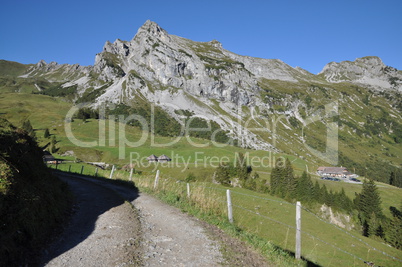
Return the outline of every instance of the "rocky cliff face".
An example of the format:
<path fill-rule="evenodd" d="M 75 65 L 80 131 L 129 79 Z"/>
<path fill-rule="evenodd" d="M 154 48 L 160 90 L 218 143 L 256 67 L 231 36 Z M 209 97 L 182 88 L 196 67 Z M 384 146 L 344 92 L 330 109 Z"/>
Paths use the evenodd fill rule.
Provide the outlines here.
<path fill-rule="evenodd" d="M 104 47 L 103 51 L 96 56 L 94 70 L 100 74 L 100 78 L 106 81 L 120 79 L 127 79 L 127 84 L 131 90 L 146 90 L 170 88 L 181 89 L 194 96 L 217 99 L 221 101 L 227 101 L 243 105 L 247 105 L 253 101 L 253 97 L 258 93 L 260 89 L 257 84 L 258 78 L 262 77 L 272 79 L 297 82 L 300 77 L 306 76 L 305 72 L 291 67 L 279 60 L 262 59 L 240 56 L 223 49 L 221 44 L 217 41 L 202 43 L 170 35 L 154 22 L 147 21 L 138 31 L 134 38 L 130 42 L 117 40 L 113 43 L 107 42 Z"/>
<path fill-rule="evenodd" d="M 147 21 L 139 30 L 131 41 L 117 40 L 113 42 L 106 42 L 102 52 L 96 55 L 94 66 L 83 67 L 78 65 L 60 65 L 54 62 L 47 64 L 43 61 L 30 68 L 25 77 L 41 75 L 52 81 L 66 81 L 68 85 L 77 84 L 83 93 L 86 88 L 97 88 L 106 83 L 110 83 L 109 88 L 94 102 L 129 102 L 129 98 L 141 93 L 151 101 L 160 100 L 158 95 L 167 95 L 158 91 L 169 89 L 171 93 L 181 90 L 181 94 L 186 94 L 203 99 L 215 99 L 222 102 L 253 106 L 262 104 L 260 96 L 261 89 L 259 85 L 261 79 L 282 81 L 295 83 L 300 81 L 337 83 L 342 82 L 348 82 L 371 87 L 382 90 L 391 89 L 402 91 L 402 72 L 387 66 L 378 57 L 368 57 L 357 59 L 353 62 L 346 61 L 339 63 L 334 62 L 327 64 L 319 75 L 314 75 L 300 68 L 294 68 L 277 59 L 263 59 L 237 55 L 224 49 L 221 43 L 215 40 L 208 42 L 196 42 L 176 36 L 170 35 L 155 22 Z"/>
<path fill-rule="evenodd" d="M 69 97 L 79 102 L 91 102 L 95 107 L 104 103 L 124 104 L 130 106 L 142 101 L 153 103 L 161 107 L 173 117 L 178 118 L 176 110 L 187 110 L 196 116 L 215 121 L 234 137 L 241 140 L 245 147 L 268 150 L 280 150 L 298 154 L 304 150 L 303 144 L 305 140 L 295 129 L 307 125 L 307 116 L 321 112 L 327 103 L 337 101 L 345 107 L 344 114 L 351 114 L 346 122 L 350 127 L 344 131 L 370 135 L 371 123 L 385 120 L 387 124 L 384 129 L 390 129 L 387 134 L 392 134 L 395 118 L 400 118 L 399 110 L 402 105 L 397 96 L 402 90 L 402 71 L 386 66 L 378 57 L 368 57 L 357 59 L 353 62 L 329 63 L 318 76 L 300 68 L 294 68 L 277 59 L 264 59 L 241 56 L 224 49 L 221 43 L 215 40 L 208 42 L 197 42 L 169 34 L 156 23 L 147 21 L 130 41 L 117 40 L 113 42 L 106 42 L 101 52 L 96 55 L 94 66 L 84 66 L 41 62 L 29 68 L 27 72 L 19 77 L 32 78 L 40 77 L 62 85 L 56 93 L 65 88 L 70 91 L 77 90 Z M 385 103 L 382 108 L 392 114 L 392 118 L 380 118 L 383 114 L 371 109 L 375 106 L 382 105 L 381 100 Z M 379 120 L 367 119 L 367 112 L 379 113 Z M 322 130 L 318 130 L 316 139 L 326 135 Z M 262 132 L 250 128 L 264 128 Z M 360 114 L 358 119 L 354 114 Z"/>
<path fill-rule="evenodd" d="M 349 82 L 360 84 L 381 90 L 388 89 L 394 89 L 402 91 L 402 72 L 394 68 L 385 65 L 380 58 L 372 56 L 370 57 L 359 58 L 352 62 L 348 61 L 344 61 L 339 63 L 333 62 L 326 65 L 320 73 L 320 75 L 323 75 L 327 81 L 332 83 Z"/>

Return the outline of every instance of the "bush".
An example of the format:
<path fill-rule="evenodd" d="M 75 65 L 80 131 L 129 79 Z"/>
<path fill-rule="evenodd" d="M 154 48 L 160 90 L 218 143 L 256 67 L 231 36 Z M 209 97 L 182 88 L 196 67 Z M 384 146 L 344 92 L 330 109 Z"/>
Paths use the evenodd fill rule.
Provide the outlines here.
<path fill-rule="evenodd" d="M 45 243 L 55 227 L 62 223 L 64 218 L 64 212 L 69 206 L 69 196 L 66 185 L 52 175 L 44 163 L 42 157 L 42 152 L 33 138 L 24 131 L 16 128 L 4 119 L 0 119 L 0 216 L 0 253 L 1 265 L 8 266 L 24 266 L 29 264 L 38 251 Z"/>
<path fill-rule="evenodd" d="M 226 164 L 221 164 L 217 169 L 215 172 L 214 177 L 215 175 L 215 181 L 223 185 L 230 185 L 230 183 L 229 166 Z"/>

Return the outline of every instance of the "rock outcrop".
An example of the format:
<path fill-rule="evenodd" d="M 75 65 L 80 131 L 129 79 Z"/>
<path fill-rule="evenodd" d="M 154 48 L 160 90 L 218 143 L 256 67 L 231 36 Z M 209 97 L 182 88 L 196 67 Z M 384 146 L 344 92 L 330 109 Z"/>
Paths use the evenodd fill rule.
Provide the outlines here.
<path fill-rule="evenodd" d="M 254 96 L 260 89 L 256 83 L 260 77 L 296 82 L 301 77 L 306 76 L 304 72 L 290 66 L 279 60 L 251 58 L 237 55 L 222 48 L 222 44 L 215 40 L 203 43 L 193 41 L 169 34 L 154 22 L 147 21 L 138 31 L 134 38 L 130 42 L 117 40 L 113 43 L 106 42 L 102 52 L 96 56 L 94 71 L 100 73 L 100 78 L 106 81 L 122 78 L 126 79 L 130 88 L 134 90 L 145 88 L 149 91 L 153 89 L 174 88 L 181 89 L 190 94 L 196 96 L 211 98 L 243 105 L 249 104 Z"/>
<path fill-rule="evenodd" d="M 299 67 L 294 68 L 278 59 L 264 59 L 238 55 L 224 49 L 220 41 L 197 42 L 170 34 L 153 21 L 146 21 L 130 41 L 117 40 L 105 43 L 102 51 L 96 55 L 94 66 L 85 66 L 40 62 L 30 67 L 22 77 L 42 77 L 51 82 L 62 83 L 61 88 L 77 88 L 72 97 L 79 102 L 92 102 L 93 108 L 106 103 L 133 105 L 142 101 L 155 104 L 161 107 L 173 117 L 179 119 L 178 110 L 187 110 L 196 116 L 215 121 L 234 138 L 242 141 L 244 147 L 274 151 L 276 140 L 286 143 L 292 139 L 285 130 L 282 136 L 276 134 L 277 126 L 289 130 L 289 124 L 296 128 L 298 124 L 306 125 L 305 119 L 318 107 L 322 109 L 326 101 L 353 101 L 353 106 L 357 100 L 350 91 L 337 91 L 341 87 L 333 85 L 343 82 L 358 86 L 370 94 L 364 99 L 367 104 L 372 95 L 371 90 L 392 92 L 396 94 L 402 91 L 402 72 L 394 68 L 386 66 L 378 57 L 366 57 L 357 59 L 353 62 L 347 61 L 327 64 L 319 75 L 315 75 Z M 396 109 L 402 104 L 389 95 L 390 105 Z M 243 123 L 249 123 L 251 118 L 253 126 L 265 130 L 249 130 Z M 304 139 L 293 134 L 302 145 Z M 274 116 L 286 118 L 285 123 Z"/>
<path fill-rule="evenodd" d="M 394 89 L 402 91 L 402 72 L 394 68 L 385 65 L 380 58 L 372 56 L 368 57 L 358 58 L 354 61 L 344 61 L 339 63 L 333 62 L 327 64 L 319 74 L 324 76 L 327 81 L 333 83 L 348 82 L 365 85 L 379 90 L 390 89 Z"/>

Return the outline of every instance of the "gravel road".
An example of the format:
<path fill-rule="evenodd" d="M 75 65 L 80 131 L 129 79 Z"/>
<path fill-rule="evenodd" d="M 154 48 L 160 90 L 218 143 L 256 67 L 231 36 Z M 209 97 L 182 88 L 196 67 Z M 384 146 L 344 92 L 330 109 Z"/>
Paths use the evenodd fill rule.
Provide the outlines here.
<path fill-rule="evenodd" d="M 146 194 L 139 194 L 132 189 L 103 181 L 66 174 L 57 173 L 59 177 L 68 183 L 75 196 L 75 210 L 61 236 L 50 245 L 44 253 L 41 265 L 50 266 L 220 266 L 224 261 L 218 241 L 211 238 L 202 222 L 188 215 L 184 214 L 177 209 L 167 205 Z M 125 203 L 124 199 L 130 201 Z"/>
<path fill-rule="evenodd" d="M 42 258 L 42 265 L 51 266 L 110 266 L 141 265 L 142 249 L 140 245 L 141 235 L 141 227 L 136 210 L 114 191 L 96 183 L 70 175 L 65 175 L 61 173 L 57 175 L 68 184 L 75 197 L 74 210 L 69 221 L 60 237 L 56 240 L 46 249 Z M 136 196 L 134 193 L 132 199 Z"/>
<path fill-rule="evenodd" d="M 142 226 L 144 231 L 144 247 L 145 251 L 144 258 L 144 266 L 220 266 L 223 260 L 218 242 L 211 240 L 199 221 L 182 213 L 178 210 L 159 201 L 150 196 L 141 193 L 138 198 L 133 201 L 133 203 L 140 213 Z"/>

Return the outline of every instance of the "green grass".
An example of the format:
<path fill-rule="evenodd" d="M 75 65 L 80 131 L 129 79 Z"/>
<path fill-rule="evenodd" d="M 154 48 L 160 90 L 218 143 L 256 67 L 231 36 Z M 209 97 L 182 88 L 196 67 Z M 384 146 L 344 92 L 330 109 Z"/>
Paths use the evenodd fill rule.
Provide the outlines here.
<path fill-rule="evenodd" d="M 75 156 L 66 159 L 79 159 L 87 161 L 103 161 L 121 166 L 130 163 L 130 152 L 143 159 L 151 154 L 158 155 L 165 154 L 174 159 L 174 167 L 153 164 L 146 166 L 136 165 L 135 169 L 142 172 L 142 176 L 135 175 L 134 179 L 138 182 L 147 179 L 152 180 L 156 169 L 161 170 L 164 178 L 161 183 L 162 187 L 168 188 L 171 181 L 184 180 L 189 173 L 193 173 L 202 184 L 219 188 L 218 192 L 224 192 L 222 187 L 211 184 L 212 178 L 215 168 L 209 164 L 205 166 L 203 160 L 226 158 L 233 163 L 237 152 L 249 153 L 250 158 L 262 158 L 266 156 L 265 166 L 255 166 L 253 170 L 260 173 L 261 179 L 269 179 L 273 159 L 283 156 L 290 159 L 298 176 L 307 168 L 312 172 L 322 163 L 316 162 L 307 162 L 299 157 L 261 151 L 249 150 L 231 146 L 217 147 L 213 145 L 207 140 L 193 138 L 189 139 L 198 145 L 209 144 L 204 147 L 194 147 L 186 137 L 176 138 L 156 136 L 141 131 L 137 128 L 127 126 L 124 133 L 125 137 L 132 142 L 140 140 L 143 134 L 147 137 L 143 144 L 137 147 L 125 147 L 124 159 L 119 159 L 119 131 L 123 125 L 109 121 L 105 123 L 106 138 L 104 146 L 98 144 L 90 148 L 76 146 L 66 137 L 64 118 L 71 104 L 65 102 L 61 99 L 40 95 L 8 93 L 0 95 L 0 113 L 17 125 L 21 124 L 22 119 L 29 118 L 36 131 L 40 144 L 44 145 L 50 141 L 42 138 L 44 129 L 49 128 L 51 134 L 57 135 L 59 154 L 68 150 L 74 150 Z M 254 237 L 262 238 L 263 242 L 271 241 L 273 245 L 292 251 L 294 250 L 294 242 L 291 238 L 294 234 L 294 230 L 235 206 L 235 215 L 237 227 Z M 316 222 L 307 212 L 303 217 L 303 229 L 331 244 L 335 244 L 343 250 L 350 251 L 364 259 L 371 260 L 377 264 L 391 266 L 394 262 L 381 258 L 379 253 L 359 244 L 349 236 L 320 221 Z M 233 191 L 233 198 L 236 204 L 240 202 L 242 207 L 290 225 L 294 225 L 294 206 L 287 204 L 278 204 L 281 200 L 267 195 L 263 195 L 235 187 Z M 310 261 L 325 265 L 359 265 L 359 261 L 350 256 L 307 235 L 303 237 L 303 255 Z M 85 123 L 81 120 L 76 120 L 70 124 L 74 136 L 81 141 L 99 141 L 99 120 L 89 120 Z M 389 215 L 388 206 L 400 206 L 402 193 L 401 189 L 380 184 L 379 190 L 383 203 L 384 212 Z M 353 198 L 355 193 L 361 191 L 361 185 L 346 184 L 319 180 L 320 184 L 326 184 L 327 188 L 339 192 L 343 186 L 347 195 Z M 96 167 L 79 163 L 65 163 L 57 167 L 67 171 L 70 165 L 72 171 L 79 173 L 84 165 L 84 175 L 94 175 Z M 392 255 L 402 258 L 400 252 L 372 239 L 361 238 L 366 242 Z M 128 179 L 129 172 L 117 171 L 114 177 L 120 179 Z M 289 139 L 293 132 L 287 133 L 285 128 L 280 127 L 277 134 Z M 294 143 L 287 143 L 282 139 L 278 145 L 296 150 Z M 111 171 L 98 169 L 98 176 L 109 177 Z M 351 231 L 354 235 L 360 237 L 358 231 Z M 218 210 L 225 210 L 223 203 Z M 207 206 L 200 209 L 207 213 Z M 354 152 L 358 158 L 361 152 Z M 189 163 L 186 167 L 182 159 Z M 184 192 L 182 187 L 179 194 Z M 262 199 L 269 198 L 276 201 Z M 241 194 L 252 195 L 247 197 Z"/>
<path fill-rule="evenodd" d="M 16 77 L 23 74 L 31 65 L 27 65 L 16 62 L 8 61 L 4 60 L 0 60 L 0 72 L 2 76 L 11 76 Z"/>
<path fill-rule="evenodd" d="M 170 166 L 152 164 L 148 166 L 148 162 L 143 160 L 143 166 L 136 165 L 136 169 L 152 174 L 156 167 L 162 169 L 166 175 L 175 179 L 184 180 L 189 173 L 193 173 L 198 179 L 205 181 L 211 181 L 217 163 L 216 159 L 226 158 L 233 163 L 237 152 L 248 153 L 250 159 L 263 159 L 261 166 L 256 166 L 260 163 L 254 164 L 253 170 L 259 172 L 261 179 L 269 180 L 272 163 L 281 157 L 289 157 L 295 171 L 296 175 L 300 175 L 307 167 L 310 172 L 314 172 L 317 165 L 297 157 L 284 154 L 271 153 L 263 151 L 247 150 L 232 146 L 216 147 L 209 141 L 195 138 L 189 138 L 193 143 L 210 145 L 200 148 L 195 148 L 191 145 L 186 137 L 182 137 L 172 145 L 163 145 L 175 141 L 176 138 L 156 136 L 144 133 L 148 137 L 144 144 L 138 147 L 125 148 L 125 159 L 119 159 L 118 129 L 123 125 L 108 122 L 105 124 L 106 134 L 105 146 L 96 146 L 92 148 L 78 147 L 71 143 L 66 136 L 64 126 L 64 118 L 69 109 L 71 104 L 65 102 L 60 99 L 41 95 L 8 93 L 0 95 L 0 113 L 16 125 L 21 125 L 22 119 L 28 118 L 36 130 L 36 134 L 42 146 L 51 140 L 42 139 L 45 128 L 49 128 L 51 134 L 56 135 L 60 154 L 66 151 L 71 150 L 75 152 L 75 158 L 87 161 L 103 161 L 109 163 L 114 163 L 122 166 L 130 163 L 130 152 L 135 157 L 145 158 L 152 154 L 159 155 L 166 154 L 174 160 Z M 84 141 L 99 141 L 99 120 L 89 120 L 85 123 L 77 119 L 70 124 L 74 135 L 77 139 Z M 398 206 L 402 203 L 400 189 L 382 184 L 379 189 L 383 202 L 383 209 L 389 216 L 389 206 Z M 326 184 L 328 190 L 340 191 L 342 186 L 349 197 L 354 198 L 355 192 L 360 192 L 361 185 L 325 181 L 319 180 L 319 184 Z M 143 133 L 136 128 L 127 126 L 125 136 L 132 142 L 140 140 Z M 110 137 L 109 130 L 114 125 L 115 144 L 112 146 L 113 141 Z"/>
<path fill-rule="evenodd" d="M 402 252 L 392 248 L 380 242 L 367 238 L 361 237 L 357 231 L 347 232 L 339 229 L 318 219 L 310 213 L 303 211 L 302 214 L 302 255 L 308 260 L 320 265 L 331 266 L 365 266 L 362 261 L 340 250 L 345 251 L 365 260 L 372 261 L 379 265 L 393 266 L 397 266 L 401 263 L 385 257 L 379 251 L 373 251 L 372 246 L 393 256 L 400 258 L 402 257 Z M 260 194 L 243 189 L 237 188 L 231 188 L 232 194 L 232 202 L 234 206 L 234 218 L 237 227 L 266 241 L 268 240 L 276 246 L 286 250 L 294 252 L 295 243 L 294 242 L 295 231 L 293 228 L 295 224 L 295 206 L 284 202 L 280 199 L 267 195 Z M 208 184 L 201 184 L 201 186 L 215 187 L 214 194 L 214 198 L 219 198 L 222 202 L 222 209 L 225 209 L 225 194 L 224 187 Z M 351 236 L 348 233 L 352 234 L 370 245 L 369 247 Z M 163 187 L 167 190 L 168 186 L 164 183 Z M 198 185 L 195 184 L 192 188 Z"/>
<path fill-rule="evenodd" d="M 235 225 L 230 225 L 226 218 L 226 187 L 206 182 L 199 182 L 191 183 L 191 199 L 187 200 L 185 183 L 177 183 L 177 179 L 172 178 L 161 169 L 161 176 L 156 190 L 153 189 L 155 173 L 141 176 L 133 176 L 134 183 L 142 190 L 154 194 L 169 204 L 174 205 L 191 214 L 218 226 L 227 232 L 247 242 L 264 255 L 271 261 L 292 266 L 296 264 L 305 264 L 291 259 L 291 255 L 286 252 L 294 253 L 295 242 L 295 204 L 288 203 L 279 198 L 240 188 L 229 188 L 232 192 L 232 199 Z M 399 266 L 400 262 L 384 256 L 382 252 L 402 260 L 402 252 L 383 243 L 369 238 L 362 237 L 359 232 L 355 230 L 347 231 L 334 226 L 317 217 L 312 213 L 302 210 L 302 256 L 307 260 L 318 265 L 331 266 L 365 266 L 361 259 L 371 261 L 380 266 Z M 123 172 L 124 179 L 128 179 L 128 172 Z"/>
<path fill-rule="evenodd" d="M 279 198 L 266 194 L 262 194 L 240 188 L 231 188 L 234 213 L 235 225 L 230 225 L 226 218 L 226 196 L 225 192 L 228 188 L 208 182 L 199 182 L 191 183 L 191 201 L 187 201 L 185 183 L 178 183 L 179 178 L 170 176 L 175 174 L 174 169 L 160 168 L 161 176 L 156 192 L 153 189 L 155 172 L 148 170 L 141 175 L 133 175 L 132 179 L 141 190 L 154 194 L 170 204 L 175 205 L 187 212 L 220 227 L 229 233 L 248 242 L 263 254 L 270 260 L 281 262 L 285 258 L 288 265 L 301 264 L 292 260 L 287 251 L 294 252 L 295 220 L 295 204 L 288 203 Z M 362 237 L 358 230 L 342 230 L 318 218 L 311 213 L 303 210 L 302 215 L 302 256 L 313 263 L 326 266 L 365 266 L 359 258 L 369 261 L 373 261 L 376 265 L 385 266 L 399 266 L 400 262 L 396 261 L 384 256 L 382 252 L 402 260 L 402 252 L 390 247 L 382 242 L 373 239 Z M 379 187 L 381 195 L 384 199 L 395 198 L 396 194 L 401 196 L 401 189 Z M 80 163 L 72 164 L 71 170 L 78 173 L 84 165 L 84 174 L 93 176 L 96 167 Z M 130 172 L 118 170 L 114 174 L 114 179 L 128 180 Z M 347 195 L 360 190 L 361 186 L 357 185 L 352 185 L 346 189 Z M 329 189 L 338 190 L 341 183 L 325 183 Z M 111 171 L 98 169 L 98 176 L 109 177 Z M 59 169 L 68 170 L 69 163 L 59 165 Z"/>

